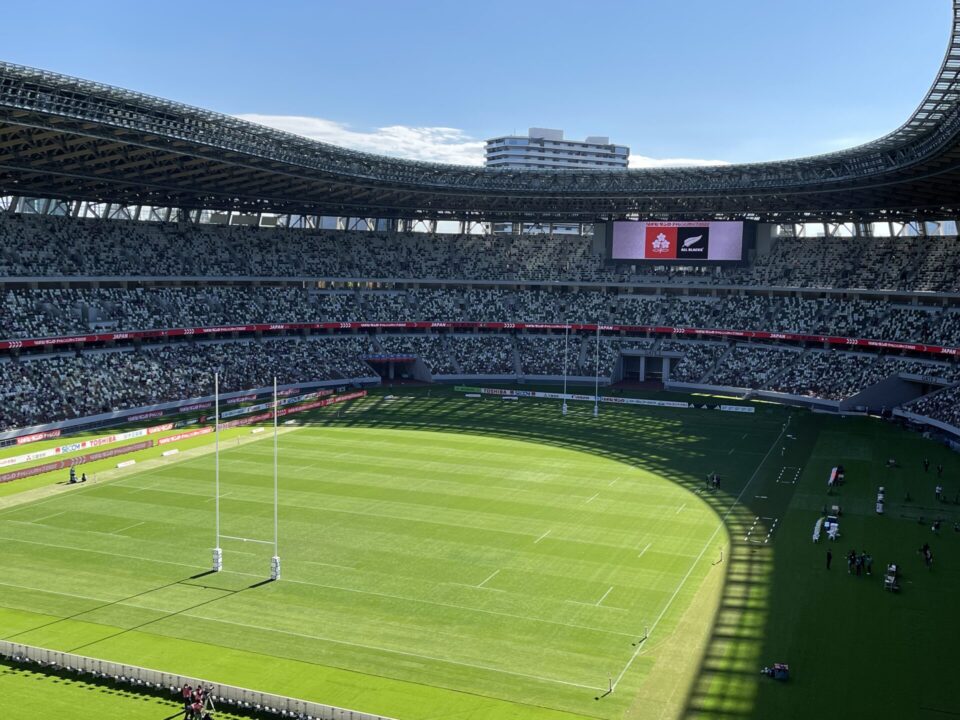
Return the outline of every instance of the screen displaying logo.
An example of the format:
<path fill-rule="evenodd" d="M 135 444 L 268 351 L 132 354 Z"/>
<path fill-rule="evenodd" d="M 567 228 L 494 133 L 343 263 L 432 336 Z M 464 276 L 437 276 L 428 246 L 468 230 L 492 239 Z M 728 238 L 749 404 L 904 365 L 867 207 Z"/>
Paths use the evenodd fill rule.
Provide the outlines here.
<path fill-rule="evenodd" d="M 650 259 L 677 259 L 677 242 L 678 236 L 676 227 L 665 227 L 653 225 L 646 227 L 645 240 L 645 258 Z"/>
<path fill-rule="evenodd" d="M 709 256 L 709 226 L 703 226 L 701 227 L 681 227 L 677 229 L 677 242 L 678 246 L 677 255 L 678 259 L 707 259 Z"/>
<path fill-rule="evenodd" d="M 653 263 L 686 263 L 694 265 L 717 262 L 739 262 L 743 260 L 744 242 L 744 221 L 712 221 L 704 220 L 666 221 L 624 221 L 613 221 L 609 241 L 610 256 L 613 260 L 638 261 Z"/>

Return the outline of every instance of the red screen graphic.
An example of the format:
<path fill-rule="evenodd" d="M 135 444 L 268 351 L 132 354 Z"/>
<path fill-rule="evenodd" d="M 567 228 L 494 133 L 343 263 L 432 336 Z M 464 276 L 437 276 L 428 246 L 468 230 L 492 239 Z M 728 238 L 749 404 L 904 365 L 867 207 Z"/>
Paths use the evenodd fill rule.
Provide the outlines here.
<path fill-rule="evenodd" d="M 645 258 L 650 259 L 677 259 L 677 227 L 666 227 L 653 225 L 646 227 L 645 242 Z"/>

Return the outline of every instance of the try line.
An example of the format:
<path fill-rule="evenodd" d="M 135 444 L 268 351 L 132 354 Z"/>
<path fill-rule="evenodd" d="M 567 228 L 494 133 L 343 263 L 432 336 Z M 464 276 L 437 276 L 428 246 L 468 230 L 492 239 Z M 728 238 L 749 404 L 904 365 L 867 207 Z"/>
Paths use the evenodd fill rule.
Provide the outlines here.
<path fill-rule="evenodd" d="M 646 633 L 647 640 L 652 635 L 658 625 L 670 608 L 699 562 L 712 543 L 733 510 L 739 503 L 747 489 L 751 485 L 774 450 L 778 447 L 781 440 L 789 427 L 790 417 L 788 416 L 786 423 L 764 456 L 747 482 L 721 518 L 720 522 L 712 533 L 669 599 L 664 607 Z M 638 643 L 636 649 L 611 685 L 611 690 L 615 690 L 617 686 L 645 646 L 645 643 Z"/>

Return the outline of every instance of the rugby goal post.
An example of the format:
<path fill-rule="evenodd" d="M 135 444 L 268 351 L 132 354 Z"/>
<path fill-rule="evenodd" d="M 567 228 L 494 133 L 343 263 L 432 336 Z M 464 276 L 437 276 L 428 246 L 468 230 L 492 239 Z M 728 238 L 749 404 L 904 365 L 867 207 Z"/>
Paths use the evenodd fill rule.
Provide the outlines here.
<path fill-rule="evenodd" d="M 270 580 L 275 581 L 281 579 L 281 563 L 279 554 L 278 535 L 279 518 L 278 509 L 278 396 L 276 375 L 273 384 L 273 419 L 274 441 L 273 466 L 273 542 L 249 538 L 224 535 L 221 531 L 220 484 L 220 461 L 219 454 L 220 444 L 219 373 L 214 372 L 215 416 L 215 536 L 215 545 L 212 551 L 212 572 L 221 572 L 223 568 L 223 557 L 222 540 L 227 539 L 273 546 L 273 555 L 270 562 Z"/>

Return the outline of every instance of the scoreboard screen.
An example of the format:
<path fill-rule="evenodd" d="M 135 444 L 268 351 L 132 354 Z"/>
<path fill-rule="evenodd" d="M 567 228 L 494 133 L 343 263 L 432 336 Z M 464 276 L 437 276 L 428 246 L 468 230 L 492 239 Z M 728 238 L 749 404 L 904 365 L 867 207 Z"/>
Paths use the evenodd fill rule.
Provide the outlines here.
<path fill-rule="evenodd" d="M 612 224 L 612 234 L 610 258 L 614 260 L 671 263 L 742 262 L 744 247 L 744 221 L 689 221 L 667 222 L 643 221 L 616 221 Z"/>

